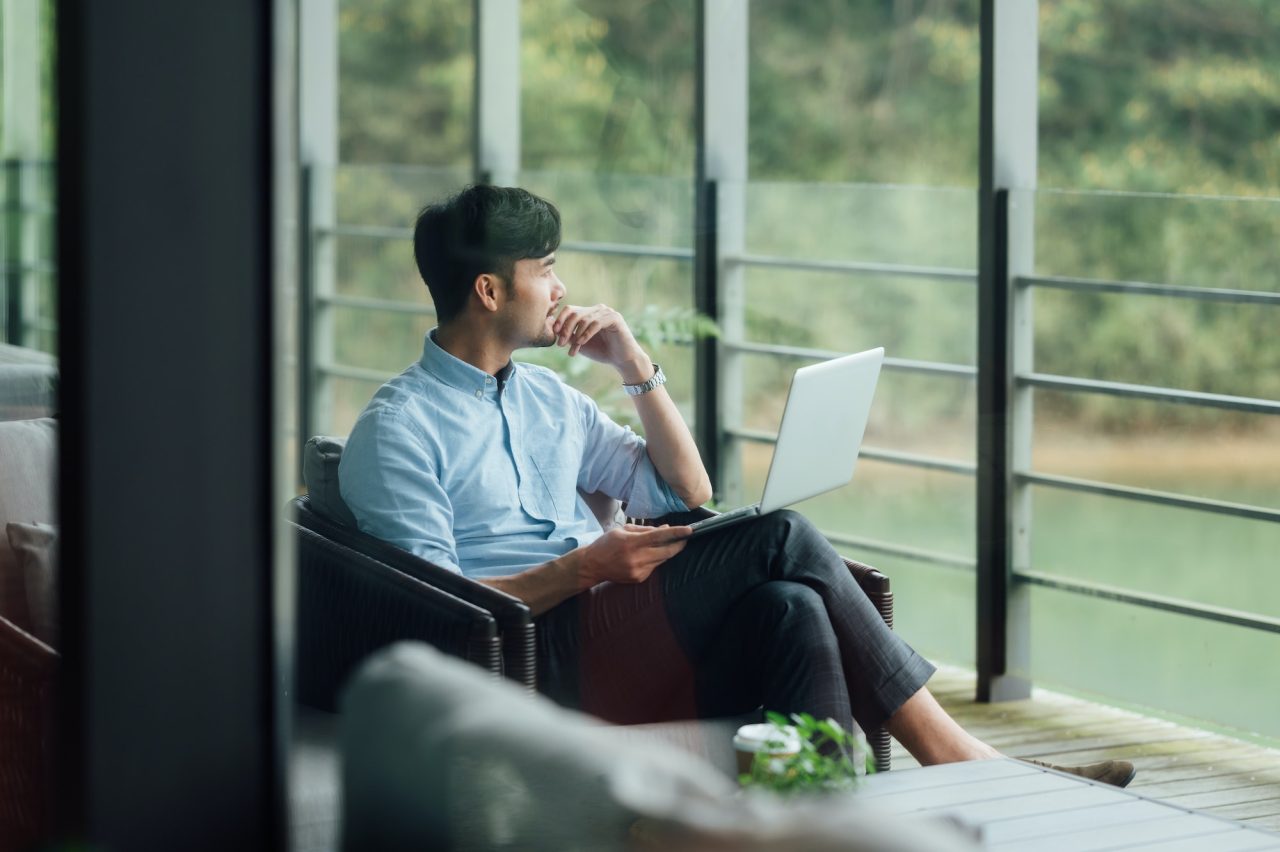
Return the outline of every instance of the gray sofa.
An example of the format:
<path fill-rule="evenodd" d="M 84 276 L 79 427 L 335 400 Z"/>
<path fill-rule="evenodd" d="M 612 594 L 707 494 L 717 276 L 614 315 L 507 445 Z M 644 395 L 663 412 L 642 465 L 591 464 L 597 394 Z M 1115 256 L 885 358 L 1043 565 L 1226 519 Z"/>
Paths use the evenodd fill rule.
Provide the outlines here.
<path fill-rule="evenodd" d="M 54 491 L 57 459 L 57 424 L 53 418 L 58 373 L 53 359 L 45 354 L 0 343 L 0 851 L 29 848 L 44 835 L 50 820 L 51 694 L 58 656 L 47 628 L 28 595 L 29 553 L 12 548 L 7 532 L 10 522 L 52 525 L 56 519 Z"/>

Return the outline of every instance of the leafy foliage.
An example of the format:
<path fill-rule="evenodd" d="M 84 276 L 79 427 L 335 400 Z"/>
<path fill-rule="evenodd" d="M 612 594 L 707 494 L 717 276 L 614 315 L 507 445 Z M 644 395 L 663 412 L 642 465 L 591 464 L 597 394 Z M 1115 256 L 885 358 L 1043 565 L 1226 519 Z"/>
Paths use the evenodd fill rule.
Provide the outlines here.
<path fill-rule="evenodd" d="M 863 736 L 846 731 L 834 719 L 818 720 L 808 713 L 793 713 L 790 718 L 768 710 L 765 717 L 779 733 L 779 739 L 767 741 L 766 746 L 776 748 L 785 746 L 785 731 L 792 727 L 799 736 L 800 749 L 795 755 L 772 755 L 763 750 L 756 753 L 749 772 L 738 776 L 743 787 L 761 788 L 785 795 L 801 793 L 826 793 L 850 790 L 857 786 L 860 778 L 874 771 L 874 760 Z"/>

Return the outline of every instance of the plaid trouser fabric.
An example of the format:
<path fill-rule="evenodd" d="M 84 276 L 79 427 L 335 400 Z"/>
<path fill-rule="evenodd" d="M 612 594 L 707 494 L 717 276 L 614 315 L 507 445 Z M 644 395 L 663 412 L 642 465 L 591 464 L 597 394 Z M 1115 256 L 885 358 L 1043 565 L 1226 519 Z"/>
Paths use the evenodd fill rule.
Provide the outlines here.
<path fill-rule="evenodd" d="M 640 584 L 604 583 L 553 608 L 537 619 L 539 689 L 560 703 L 620 724 L 737 715 L 762 707 L 783 712 L 804 711 L 848 725 L 851 715 L 864 730 L 877 728 L 930 678 L 935 668 L 889 630 L 831 545 L 802 515 L 784 510 L 691 539 L 685 549 Z"/>

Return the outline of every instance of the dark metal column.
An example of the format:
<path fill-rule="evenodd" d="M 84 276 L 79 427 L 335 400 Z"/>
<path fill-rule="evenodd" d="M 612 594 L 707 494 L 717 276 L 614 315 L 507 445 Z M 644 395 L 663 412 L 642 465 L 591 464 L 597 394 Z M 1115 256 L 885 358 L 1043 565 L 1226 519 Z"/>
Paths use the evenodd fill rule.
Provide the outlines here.
<path fill-rule="evenodd" d="M 1017 586 L 1012 576 L 1015 554 L 1030 530 L 1015 531 L 1014 516 L 1022 511 L 1013 478 L 1015 447 L 1029 447 L 1029 435 L 1015 435 L 1015 428 L 1028 429 L 1030 424 L 1014 416 L 1015 404 L 1010 273 L 1010 188 L 1029 189 L 1035 185 L 1036 145 L 1037 4 L 1020 0 L 982 0 L 980 26 L 981 43 L 979 202 L 977 529 L 977 699 L 985 702 L 1029 697 L 1028 662 L 1029 626 L 1026 588 Z M 1030 259 L 1032 245 L 1018 246 L 1019 264 Z M 1029 219 L 1015 231 L 1030 242 Z M 1029 204 L 1024 204 L 1018 215 L 1030 216 Z"/>
<path fill-rule="evenodd" d="M 277 691 L 272 632 L 272 529 L 280 508 L 273 493 L 273 24 L 279 24 L 272 4 L 248 0 L 211 4 L 65 0 L 58 7 L 58 251 L 60 278 L 62 628 L 59 748 L 60 825 L 69 845 L 118 850 L 272 850 L 284 848 L 281 763 L 275 745 Z"/>

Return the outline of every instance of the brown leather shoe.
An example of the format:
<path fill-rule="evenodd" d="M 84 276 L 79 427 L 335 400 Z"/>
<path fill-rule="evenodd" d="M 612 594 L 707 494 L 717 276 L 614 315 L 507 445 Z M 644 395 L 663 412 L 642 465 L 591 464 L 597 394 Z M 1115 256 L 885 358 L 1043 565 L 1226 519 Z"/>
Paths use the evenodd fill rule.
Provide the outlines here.
<path fill-rule="evenodd" d="M 1024 761 L 1037 766 L 1050 769 L 1121 788 L 1127 786 L 1136 775 L 1136 770 L 1131 762 L 1120 760 L 1109 760 L 1082 766 L 1061 766 L 1030 759 L 1023 759 Z"/>

